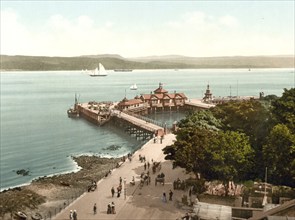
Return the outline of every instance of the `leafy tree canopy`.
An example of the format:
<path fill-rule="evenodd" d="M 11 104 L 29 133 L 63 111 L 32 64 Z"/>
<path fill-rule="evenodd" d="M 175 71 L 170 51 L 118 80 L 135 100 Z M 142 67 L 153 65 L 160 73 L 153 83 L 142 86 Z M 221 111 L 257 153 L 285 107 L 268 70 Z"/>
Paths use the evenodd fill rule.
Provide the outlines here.
<path fill-rule="evenodd" d="M 210 152 L 212 155 L 211 168 L 212 166 L 212 176 L 207 176 L 210 178 L 224 180 L 226 184 L 230 180 L 244 180 L 243 178 L 252 166 L 251 163 L 253 155 L 253 150 L 249 143 L 249 138 L 245 134 L 237 132 L 232 131 L 228 131 L 224 132 L 223 131 L 219 131 L 214 144 L 210 146 Z"/>
<path fill-rule="evenodd" d="M 203 110 L 202 111 L 194 112 L 187 115 L 186 118 L 182 119 L 178 124 L 178 125 L 180 128 L 189 127 L 194 128 L 199 127 L 217 131 L 218 130 L 222 127 L 221 120 L 216 119 L 212 113 L 211 111 Z"/>
<path fill-rule="evenodd" d="M 204 112 L 200 112 L 193 115 L 188 116 L 188 118 L 180 123 L 181 127 L 176 133 L 176 141 L 173 145 L 165 147 L 163 150 L 166 155 L 165 159 L 174 160 L 173 165 L 183 167 L 189 172 L 193 172 L 200 175 L 208 180 L 221 179 L 226 185 L 229 180 L 236 180 L 243 177 L 250 165 L 253 151 L 249 143 L 249 138 L 244 134 L 232 131 L 216 131 L 216 127 L 213 129 L 208 129 L 208 127 L 201 125 L 200 127 L 198 122 L 194 123 L 192 119 L 202 118 Z"/>
<path fill-rule="evenodd" d="M 295 95 L 295 89 L 288 90 L 286 88 L 283 96 L 279 98 L 275 97 L 263 101 L 253 100 L 238 102 L 231 102 L 222 104 L 217 106 L 213 109 L 192 113 L 178 123 L 179 128 L 176 132 L 176 143 L 163 149 L 167 159 L 173 160 L 173 164 L 184 168 L 188 171 L 198 174 L 209 180 L 217 179 L 222 180 L 225 184 L 230 180 L 243 180 L 260 178 L 264 178 L 265 167 L 268 167 L 268 181 L 275 184 L 281 184 L 295 187 Z M 270 107 L 269 101 L 273 102 Z"/>
<path fill-rule="evenodd" d="M 295 187 L 295 171 L 294 173 L 295 167 L 295 135 L 291 133 L 290 129 L 286 125 L 282 124 L 277 124 L 279 125 L 274 126 L 269 135 L 266 143 L 263 147 L 263 151 L 265 166 L 268 167 L 269 179 L 273 183 L 286 185 Z"/>
<path fill-rule="evenodd" d="M 284 89 L 284 93 L 283 93 L 282 97 L 272 102 L 272 107 L 273 105 L 272 111 L 279 123 L 281 123 L 285 124 L 293 131 L 295 131 L 295 88 L 291 88 L 293 89 Z"/>
<path fill-rule="evenodd" d="M 254 147 L 259 146 L 264 138 L 268 132 L 269 122 L 271 117 L 269 112 L 259 101 L 255 100 L 248 100 L 250 101 L 234 102 L 234 101 L 218 105 L 212 110 L 215 117 L 221 120 L 223 124 L 223 129 L 226 130 L 238 131 L 242 132 L 246 134 L 250 137 L 250 142 Z"/>

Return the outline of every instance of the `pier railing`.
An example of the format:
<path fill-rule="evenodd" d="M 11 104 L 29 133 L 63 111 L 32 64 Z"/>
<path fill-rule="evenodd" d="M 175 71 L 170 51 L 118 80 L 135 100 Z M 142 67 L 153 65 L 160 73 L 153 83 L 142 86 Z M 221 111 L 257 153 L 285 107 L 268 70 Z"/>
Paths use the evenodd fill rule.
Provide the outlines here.
<path fill-rule="evenodd" d="M 163 129 L 163 127 L 156 125 L 152 123 L 150 123 L 140 118 L 138 118 L 135 116 L 127 114 L 125 112 L 123 113 L 116 114 L 117 117 L 122 119 L 136 126 L 146 130 L 152 133 L 154 133 L 158 131 Z"/>
<path fill-rule="evenodd" d="M 129 115 L 140 119 L 145 121 L 149 123 L 151 123 L 163 128 L 165 127 L 165 124 L 152 119 L 144 116 L 142 115 L 141 115 L 127 111 L 124 112 L 124 113 Z"/>

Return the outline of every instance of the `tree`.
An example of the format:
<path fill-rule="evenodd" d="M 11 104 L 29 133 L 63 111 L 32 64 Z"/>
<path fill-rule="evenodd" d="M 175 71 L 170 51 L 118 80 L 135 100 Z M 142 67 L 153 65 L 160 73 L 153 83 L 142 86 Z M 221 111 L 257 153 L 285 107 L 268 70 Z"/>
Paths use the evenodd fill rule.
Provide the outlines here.
<path fill-rule="evenodd" d="M 229 181 L 234 180 L 234 181 L 245 180 L 246 173 L 251 169 L 252 165 L 251 163 L 253 155 L 253 150 L 249 143 L 249 138 L 245 134 L 237 132 L 232 131 L 228 131 L 224 132 L 223 131 L 219 131 L 214 144 L 210 146 L 209 154 L 208 159 L 211 158 L 211 165 L 209 170 L 202 171 L 206 174 L 207 179 L 217 179 L 222 180 L 226 190 L 226 196 L 228 192 L 228 185 Z"/>
<path fill-rule="evenodd" d="M 273 183 L 286 185 L 294 187 L 295 185 L 294 180 L 295 156 L 295 135 L 291 133 L 290 129 L 286 125 L 282 124 L 277 124 L 279 125 L 274 126 L 269 135 L 266 143 L 263 147 L 263 155 L 266 167 L 268 167 L 268 179 Z"/>
<path fill-rule="evenodd" d="M 196 174 L 203 173 L 203 170 L 207 169 L 210 165 L 210 160 L 208 160 L 207 151 L 212 143 L 214 139 L 214 135 L 217 133 L 207 129 L 198 127 L 194 128 L 186 127 L 188 128 L 182 128 L 177 131 L 176 140 L 173 145 L 167 146 L 163 150 L 166 155 L 165 159 L 173 160 L 173 165 L 178 166 L 184 168 L 189 172 L 193 172 Z"/>
<path fill-rule="evenodd" d="M 250 146 L 248 137 L 244 134 L 237 132 L 229 131 L 225 132 L 221 131 L 217 131 L 199 126 L 195 126 L 189 123 L 190 124 L 183 124 L 181 128 L 176 133 L 176 140 L 173 145 L 165 147 L 163 150 L 166 155 L 165 159 L 173 160 L 174 166 L 179 166 L 186 169 L 189 172 L 194 172 L 197 177 L 199 173 L 204 178 L 208 180 L 213 180 L 217 179 L 222 180 L 227 189 L 228 180 L 237 180 L 242 179 L 250 165 L 252 150 Z"/>
<path fill-rule="evenodd" d="M 246 134 L 249 138 L 250 143 L 255 152 L 255 157 L 253 157 L 252 165 L 256 164 L 255 165 L 248 174 L 248 179 L 251 179 L 259 177 L 262 178 L 264 177 L 264 172 L 262 154 L 262 147 L 269 132 L 273 125 L 273 121 L 269 110 L 260 101 L 256 100 L 247 100 L 249 101 L 234 102 L 234 101 L 218 105 L 212 110 L 213 114 L 216 118 L 221 120 L 223 125 L 222 129 L 226 131 L 238 131 Z"/>
<path fill-rule="evenodd" d="M 278 121 L 280 123 L 285 124 L 293 131 L 295 131 L 295 88 L 293 88 L 289 90 L 288 89 L 284 89 L 284 92 L 281 98 L 278 99 L 273 101 L 272 104 L 272 112 Z"/>
<path fill-rule="evenodd" d="M 205 167 L 208 166 L 204 162 L 205 153 L 205 149 L 209 147 L 215 134 L 216 133 L 212 131 L 217 131 L 221 124 L 220 120 L 218 120 L 213 116 L 212 112 L 203 110 L 204 111 L 199 111 L 190 113 L 183 119 L 177 124 L 179 128 L 176 133 L 176 141 L 173 145 L 165 147 L 163 150 L 166 155 L 165 159 L 174 160 L 173 165 L 175 166 L 179 166 L 186 169 L 189 172 L 200 173 L 201 167 Z"/>
<path fill-rule="evenodd" d="M 221 120 L 220 120 L 216 118 L 215 117 L 211 111 L 207 110 L 200 110 L 202 111 L 193 112 L 190 114 L 189 114 L 183 119 L 178 123 L 178 127 L 182 128 L 187 127 L 195 128 L 197 127 L 206 128 L 208 129 L 217 131 L 218 130 L 222 127 Z"/>
<path fill-rule="evenodd" d="M 214 116 L 222 121 L 224 131 L 225 130 L 238 131 L 242 132 L 246 134 L 250 137 L 250 143 L 255 147 L 261 145 L 262 141 L 268 132 L 270 126 L 271 118 L 270 111 L 263 106 L 260 101 L 251 99 L 247 101 L 235 102 L 234 101 L 218 105 L 212 110 Z"/>

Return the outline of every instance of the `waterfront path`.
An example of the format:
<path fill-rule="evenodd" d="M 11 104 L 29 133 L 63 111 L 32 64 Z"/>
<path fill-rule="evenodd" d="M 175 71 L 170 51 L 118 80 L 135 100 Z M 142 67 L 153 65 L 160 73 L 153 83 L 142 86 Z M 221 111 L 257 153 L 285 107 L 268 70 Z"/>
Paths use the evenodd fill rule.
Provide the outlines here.
<path fill-rule="evenodd" d="M 184 192 L 182 191 L 173 190 L 173 181 L 178 178 L 183 179 L 187 178 L 187 174 L 185 174 L 184 170 L 179 168 L 173 169 L 170 161 L 165 161 L 162 149 L 166 146 L 172 144 L 175 139 L 174 134 L 169 134 L 164 137 L 162 145 L 159 140 L 155 144 L 153 140 L 151 140 L 140 149 L 133 154 L 131 162 L 128 159 L 118 168 L 112 171 L 112 174 L 104 178 L 98 182 L 97 189 L 93 192 L 86 192 L 55 217 L 52 219 L 69 219 L 70 210 L 77 210 L 79 220 L 86 219 L 170 219 L 174 220 L 184 214 L 185 210 L 179 209 L 177 200 L 180 200 Z M 140 179 L 140 174 L 145 171 L 144 168 L 144 163 L 140 162 L 139 155 L 144 156 L 152 165 L 152 160 L 154 161 L 161 162 L 161 170 L 153 174 L 152 170 L 150 165 L 149 171 L 151 176 L 151 181 L 150 185 L 145 185 L 141 187 L 139 183 Z M 123 188 L 121 196 L 117 199 L 117 192 L 112 199 L 111 192 L 111 187 L 117 188 L 121 176 L 123 180 Z M 162 172 L 165 174 L 165 184 L 163 185 L 158 183 L 155 187 L 155 176 Z M 113 201 L 115 204 L 116 214 L 107 214 L 107 205 Z M 165 192 L 168 200 L 170 188 L 173 192 L 173 201 L 162 202 L 162 198 L 163 192 Z M 95 202 L 97 205 L 97 214 L 93 214 L 93 206 Z M 131 186 L 130 183 L 134 175 L 136 183 L 135 186 Z M 126 198 L 124 194 L 124 188 L 126 185 Z M 124 179 L 126 180 L 126 184 L 124 184 Z"/>

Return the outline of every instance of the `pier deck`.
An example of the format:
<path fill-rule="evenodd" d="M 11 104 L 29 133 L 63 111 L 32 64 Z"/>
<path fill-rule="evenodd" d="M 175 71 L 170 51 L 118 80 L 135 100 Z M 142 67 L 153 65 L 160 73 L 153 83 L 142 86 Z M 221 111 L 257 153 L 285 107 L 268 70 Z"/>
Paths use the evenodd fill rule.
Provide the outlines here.
<path fill-rule="evenodd" d="M 120 124 L 128 124 L 128 126 L 132 126 L 134 129 L 136 134 L 137 132 L 142 133 L 143 130 L 146 134 L 155 134 L 162 135 L 164 131 L 164 128 L 160 126 L 155 124 L 123 112 L 119 110 L 115 109 L 115 103 L 98 103 L 94 102 L 94 105 L 92 102 L 91 104 L 87 103 L 79 103 L 77 106 L 80 116 L 83 117 L 92 122 L 99 125 L 102 125 L 107 122 L 112 118 L 117 118 L 120 122 Z"/>
<path fill-rule="evenodd" d="M 119 118 L 124 120 L 136 126 L 148 131 L 152 133 L 156 133 L 160 131 L 164 131 L 164 128 L 154 124 L 138 118 L 125 113 L 118 110 L 113 110 L 112 115 Z"/>
<path fill-rule="evenodd" d="M 216 104 L 210 104 L 202 102 L 200 99 L 189 99 L 191 100 L 187 100 L 185 103 L 185 106 L 188 107 L 202 109 L 208 109 L 216 106 L 214 105 Z"/>

